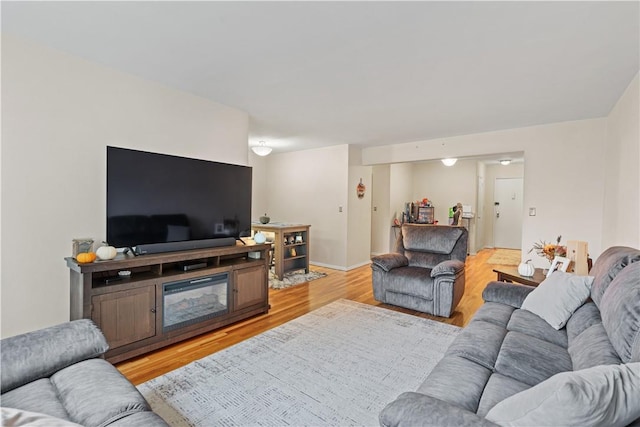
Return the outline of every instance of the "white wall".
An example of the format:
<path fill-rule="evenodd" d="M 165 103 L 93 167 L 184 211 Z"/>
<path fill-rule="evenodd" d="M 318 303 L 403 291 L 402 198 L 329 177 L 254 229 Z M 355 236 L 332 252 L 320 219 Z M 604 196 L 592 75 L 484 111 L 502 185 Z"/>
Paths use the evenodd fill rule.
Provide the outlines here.
<path fill-rule="evenodd" d="M 393 218 L 391 214 L 390 197 L 390 165 L 377 165 L 372 168 L 372 208 L 373 206 L 371 225 L 371 255 L 377 255 L 389 252 L 389 241 L 391 237 L 391 227 L 393 223 Z"/>
<path fill-rule="evenodd" d="M 69 317 L 69 273 L 63 258 L 71 255 L 71 240 L 77 237 L 91 237 L 99 241 L 104 239 L 106 226 L 105 160 L 106 146 L 111 145 L 247 165 L 248 116 L 244 112 L 128 75 L 49 49 L 4 35 L 2 39 L 2 220 L 1 335 L 8 336 L 66 321 Z"/>
<path fill-rule="evenodd" d="M 602 236 L 604 183 L 604 170 L 602 164 L 606 119 L 600 118 L 523 128 L 377 147 L 370 147 L 363 150 L 363 163 L 371 165 L 437 159 L 448 156 L 461 158 L 496 153 L 525 152 L 524 207 L 537 207 L 537 217 L 523 217 L 523 251 L 528 251 L 532 244 L 540 239 L 551 240 L 561 233 L 564 240 L 586 240 L 589 244 L 590 253 L 594 258 L 602 252 Z M 534 261 L 542 267 L 545 261 L 541 258 Z"/>
<path fill-rule="evenodd" d="M 640 146 L 639 75 L 636 75 L 609 115 L 607 121 L 606 141 L 603 154 L 605 173 L 605 185 L 603 234 L 602 238 L 604 247 L 616 245 L 624 245 L 640 248 L 640 176 L 638 171 L 640 163 Z"/>
<path fill-rule="evenodd" d="M 315 264 L 346 270 L 347 250 L 347 226 L 348 204 L 347 186 L 349 181 L 349 150 L 346 144 L 331 147 L 269 155 L 267 159 L 268 191 L 267 211 L 272 221 L 310 224 L 310 261 Z"/>
<path fill-rule="evenodd" d="M 258 221 L 260 216 L 262 216 L 266 213 L 268 214 L 269 187 L 268 184 L 268 157 L 258 156 L 249 149 L 249 164 L 252 168 L 252 210 L 251 217 L 253 221 Z"/>
<path fill-rule="evenodd" d="M 347 250 L 346 269 L 349 270 L 369 263 L 371 254 L 372 193 L 372 184 L 371 180 L 372 170 L 372 166 L 362 166 L 361 161 L 361 149 L 354 146 L 349 146 L 349 162 L 348 181 L 346 190 L 348 195 L 347 236 Z M 364 197 L 358 198 L 356 188 L 361 181 L 365 186 L 365 192 Z"/>
<path fill-rule="evenodd" d="M 413 190 L 412 186 L 413 174 L 413 165 L 409 163 L 390 164 L 389 195 L 389 210 L 392 220 L 395 218 L 402 221 L 402 214 L 406 202 L 411 202 L 413 199 Z M 396 239 L 399 232 L 397 228 L 390 230 L 391 235 L 389 241 L 389 248 L 386 252 L 392 251 L 395 246 Z"/>

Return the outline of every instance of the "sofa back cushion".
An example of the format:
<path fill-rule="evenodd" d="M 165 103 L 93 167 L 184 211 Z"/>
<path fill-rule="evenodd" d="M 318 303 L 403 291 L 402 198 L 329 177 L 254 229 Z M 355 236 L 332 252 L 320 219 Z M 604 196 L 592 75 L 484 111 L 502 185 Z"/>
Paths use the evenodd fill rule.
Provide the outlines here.
<path fill-rule="evenodd" d="M 640 250 L 628 247 L 615 246 L 607 249 L 597 258 L 589 274 L 594 277 L 594 282 L 591 292 L 591 298 L 599 307 L 602 298 L 608 287 L 617 274 L 628 265 L 640 260 Z"/>
<path fill-rule="evenodd" d="M 434 225 L 412 224 L 403 224 L 400 236 L 397 243 L 397 252 L 403 253 L 409 260 L 409 265 L 428 268 L 432 268 L 439 263 L 446 260 L 455 259 L 464 262 L 467 254 L 468 231 L 462 227 L 440 226 Z"/>
<path fill-rule="evenodd" d="M 603 325 L 612 344 L 623 362 L 640 362 L 640 261 L 623 268 L 611 282 L 601 299 L 600 307 Z"/>

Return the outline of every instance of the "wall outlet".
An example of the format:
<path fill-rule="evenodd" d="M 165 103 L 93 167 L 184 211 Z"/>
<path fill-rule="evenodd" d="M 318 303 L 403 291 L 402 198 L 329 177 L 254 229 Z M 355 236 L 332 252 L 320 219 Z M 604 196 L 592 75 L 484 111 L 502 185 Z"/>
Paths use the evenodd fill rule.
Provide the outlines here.
<path fill-rule="evenodd" d="M 338 210 L 340 213 L 343 212 L 343 207 L 341 206 L 339 206 Z"/>

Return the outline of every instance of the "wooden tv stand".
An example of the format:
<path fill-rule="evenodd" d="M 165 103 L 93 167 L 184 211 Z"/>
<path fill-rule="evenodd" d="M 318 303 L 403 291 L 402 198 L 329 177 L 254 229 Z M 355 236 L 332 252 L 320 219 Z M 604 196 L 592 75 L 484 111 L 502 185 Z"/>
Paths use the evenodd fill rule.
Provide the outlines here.
<path fill-rule="evenodd" d="M 116 363 L 209 331 L 216 329 L 255 315 L 267 313 L 270 307 L 268 301 L 268 253 L 271 245 L 243 245 L 238 243 L 234 246 L 135 256 L 119 254 L 114 260 L 80 264 L 73 258 L 64 258 L 70 270 L 70 319 L 90 318 L 100 327 L 108 341 L 110 348 L 106 355 L 107 360 Z M 196 282 L 212 276 L 225 278 L 227 285 L 225 311 L 214 317 L 175 328 L 164 327 L 164 300 L 163 291 L 168 283 Z M 118 275 L 122 271 L 130 271 L 131 275 L 126 279 Z"/>

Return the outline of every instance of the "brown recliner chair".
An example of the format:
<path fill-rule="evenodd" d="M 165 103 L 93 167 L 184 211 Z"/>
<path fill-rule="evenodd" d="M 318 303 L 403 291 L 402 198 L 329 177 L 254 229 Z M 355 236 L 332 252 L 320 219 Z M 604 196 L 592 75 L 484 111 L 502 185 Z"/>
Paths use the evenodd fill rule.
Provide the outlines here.
<path fill-rule="evenodd" d="M 403 224 L 396 243 L 395 252 L 378 256 L 372 257 L 373 289 L 374 298 L 378 301 L 419 311 L 442 317 L 450 317 L 463 295 L 465 284 L 464 264 L 467 254 L 468 231 L 463 227 L 411 224 Z"/>

